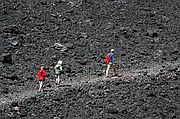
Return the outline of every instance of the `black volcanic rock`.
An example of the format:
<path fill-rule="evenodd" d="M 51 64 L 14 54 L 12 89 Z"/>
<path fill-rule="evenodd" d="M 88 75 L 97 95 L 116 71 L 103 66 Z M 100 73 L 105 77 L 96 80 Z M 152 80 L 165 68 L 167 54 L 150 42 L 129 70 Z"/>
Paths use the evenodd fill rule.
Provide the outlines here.
<path fill-rule="evenodd" d="M 1 62 L 4 63 L 12 64 L 13 63 L 12 54 L 10 53 L 4 53 L 0 56 L 2 56 L 2 58 Z"/>
<path fill-rule="evenodd" d="M 0 3 L 0 94 L 0 118 L 4 119 L 11 118 L 26 119 L 31 118 L 70 119 L 74 118 L 115 119 L 155 119 L 168 118 L 179 119 L 179 88 L 180 68 L 179 64 L 180 56 L 180 33 L 179 0 L 75 0 L 1 0 Z M 106 64 L 103 64 L 105 56 L 109 52 L 111 48 L 115 49 L 117 69 L 120 77 L 103 78 L 106 68 Z M 54 80 L 55 80 L 53 68 L 58 61 L 62 59 L 64 69 L 62 77 L 63 83 L 58 87 L 54 88 Z M 36 92 L 38 84 L 37 75 L 40 65 L 44 65 L 48 75 L 45 81 L 45 88 L 44 92 Z M 19 113 L 13 111 L 11 107 L 12 103 L 18 103 L 21 109 Z M 93 77 L 94 82 L 88 81 Z M 79 83 L 83 80 L 86 83 Z"/>

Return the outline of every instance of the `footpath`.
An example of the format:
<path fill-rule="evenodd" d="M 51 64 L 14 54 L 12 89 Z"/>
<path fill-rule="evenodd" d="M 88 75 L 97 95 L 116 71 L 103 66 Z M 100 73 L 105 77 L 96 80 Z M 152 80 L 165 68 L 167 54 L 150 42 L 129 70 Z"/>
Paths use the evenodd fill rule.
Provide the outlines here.
<path fill-rule="evenodd" d="M 99 81 L 113 80 L 113 79 L 117 78 L 121 78 L 126 77 L 127 79 L 131 79 L 133 80 L 134 78 L 144 74 L 149 75 L 155 75 L 159 73 L 162 69 L 169 67 L 180 66 L 180 62 L 175 62 L 173 63 L 167 63 L 160 65 L 152 65 L 149 67 L 145 69 L 135 70 L 121 71 L 121 73 L 118 73 L 118 76 L 107 78 L 104 77 L 106 76 L 92 77 L 83 77 L 76 78 L 70 81 L 64 81 L 63 84 L 59 84 L 61 85 L 57 87 L 55 86 L 51 88 L 46 88 L 45 87 L 44 92 L 39 92 L 36 90 L 35 89 L 31 90 L 24 90 L 23 92 L 19 93 L 16 92 L 11 94 L 7 94 L 2 97 L 0 97 L 0 110 L 1 108 L 3 109 L 5 105 L 10 104 L 13 102 L 17 102 L 22 101 L 26 99 L 30 98 L 45 92 L 46 93 L 51 93 L 51 91 L 60 90 L 62 88 L 67 88 L 73 86 L 81 86 L 88 83 L 95 83 Z"/>

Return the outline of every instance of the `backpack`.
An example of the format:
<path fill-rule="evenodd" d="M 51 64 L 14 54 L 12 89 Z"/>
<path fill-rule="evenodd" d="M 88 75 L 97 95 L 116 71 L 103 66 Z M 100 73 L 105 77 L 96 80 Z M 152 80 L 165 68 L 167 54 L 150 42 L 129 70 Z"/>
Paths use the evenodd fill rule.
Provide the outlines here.
<path fill-rule="evenodd" d="M 56 70 L 61 70 L 59 65 L 57 68 L 56 66 Z"/>
<path fill-rule="evenodd" d="M 109 63 L 110 62 L 110 58 L 109 53 L 108 53 L 105 58 L 107 59 L 105 59 L 106 63 Z"/>
<path fill-rule="evenodd" d="M 55 74 L 60 74 L 62 71 L 62 66 L 58 66 L 54 68 Z"/>

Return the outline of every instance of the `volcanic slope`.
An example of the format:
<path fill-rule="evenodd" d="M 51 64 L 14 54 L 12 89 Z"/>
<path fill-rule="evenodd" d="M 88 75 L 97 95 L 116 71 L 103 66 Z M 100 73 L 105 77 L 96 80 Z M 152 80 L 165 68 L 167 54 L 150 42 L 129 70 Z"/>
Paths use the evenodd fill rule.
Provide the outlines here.
<path fill-rule="evenodd" d="M 180 2 L 176 0 L 84 0 L 14 0 L 1 0 L 0 5 L 0 97 L 21 93 L 26 90 L 34 90 L 34 80 L 41 64 L 44 64 L 49 76 L 47 81 L 46 88 L 53 88 L 52 81 L 54 78 L 53 68 L 59 59 L 63 59 L 65 75 L 62 77 L 68 81 L 75 77 L 80 77 L 103 76 L 105 68 L 103 64 L 105 55 L 111 48 L 115 49 L 117 67 L 118 71 L 148 69 L 149 66 L 162 65 L 168 62 L 172 63 L 180 61 L 180 42 L 179 38 L 180 32 L 180 19 L 179 15 L 180 7 Z M 179 93 L 179 65 L 174 68 L 169 70 L 163 70 L 155 75 L 150 76 L 145 73 L 132 80 L 132 75 L 128 76 L 131 80 L 127 81 L 122 78 L 118 78 L 114 80 L 104 81 L 93 84 L 84 85 L 77 87 L 67 87 L 56 91 L 48 92 L 48 91 L 30 98 L 18 102 L 22 109 L 20 114 L 14 113 L 12 107 L 16 104 L 9 105 L 1 110 L 2 118 L 83 118 L 159 118 L 157 119 L 166 118 L 179 118 Z"/>
<path fill-rule="evenodd" d="M 163 66 L 158 72 L 154 67 L 154 71 L 157 71 L 156 74 L 152 73 L 153 69 L 141 71 L 136 71 L 129 73 L 127 72 L 121 73 L 121 77 L 104 78 L 102 77 L 91 79 L 83 79 L 70 82 L 66 82 L 59 87 L 48 89 L 43 92 L 36 93 L 36 94 L 30 92 L 24 92 L 21 94 L 23 98 L 16 98 L 17 95 L 14 95 L 14 101 L 10 103 L 5 104 L 1 104 L 1 118 L 4 119 L 8 118 L 29 119 L 33 118 L 38 119 L 61 119 L 103 119 L 136 119 L 134 118 L 141 119 L 180 119 L 180 111 L 179 113 L 180 106 L 179 95 L 180 97 L 180 68 L 179 70 L 180 63 L 175 65 Z M 21 107 L 19 112 L 14 111 L 15 106 Z"/>
<path fill-rule="evenodd" d="M 49 75 L 53 79 L 53 67 L 59 59 L 63 60 L 65 73 L 65 77 L 71 77 L 87 75 L 103 75 L 104 69 L 103 64 L 105 56 L 110 49 L 114 47 L 116 55 L 116 61 L 118 69 L 140 68 L 145 69 L 147 64 L 157 63 L 161 64 L 165 61 L 178 61 L 180 56 L 180 43 L 179 36 L 180 32 L 179 5 L 180 4 L 178 0 L 160 0 L 156 1 L 150 0 L 83 0 L 76 1 L 70 0 L 42 0 L 38 1 L 34 0 L 9 0 L 5 1 L 0 1 L 0 51 L 0 70 L 1 92 L 8 94 L 17 91 L 33 81 L 36 77 L 40 65 L 44 64 Z"/>

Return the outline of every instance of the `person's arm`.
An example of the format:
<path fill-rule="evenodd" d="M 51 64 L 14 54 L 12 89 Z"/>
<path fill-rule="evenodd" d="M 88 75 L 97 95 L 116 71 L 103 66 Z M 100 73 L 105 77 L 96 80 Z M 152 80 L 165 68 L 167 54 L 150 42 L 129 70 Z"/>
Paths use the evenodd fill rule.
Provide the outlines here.
<path fill-rule="evenodd" d="M 47 74 L 45 70 L 44 72 L 44 76 L 47 76 Z"/>
<path fill-rule="evenodd" d="M 114 65 L 115 61 L 115 55 L 113 53 L 112 58 L 112 62 Z"/>
<path fill-rule="evenodd" d="M 37 75 L 39 79 L 40 75 L 40 70 Z"/>
<path fill-rule="evenodd" d="M 39 79 L 39 71 L 37 74 L 37 78 L 34 79 L 37 80 Z"/>

